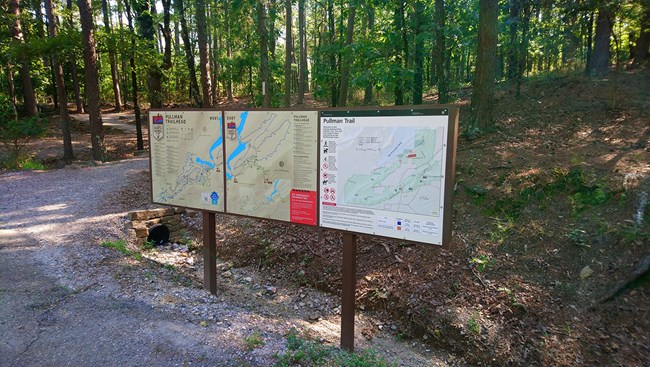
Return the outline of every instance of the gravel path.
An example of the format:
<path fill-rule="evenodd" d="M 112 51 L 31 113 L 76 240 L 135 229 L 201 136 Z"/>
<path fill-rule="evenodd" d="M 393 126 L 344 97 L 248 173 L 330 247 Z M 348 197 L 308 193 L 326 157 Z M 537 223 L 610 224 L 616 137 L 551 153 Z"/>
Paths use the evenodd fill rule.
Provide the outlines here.
<path fill-rule="evenodd" d="M 274 362 L 273 355 L 284 350 L 284 334 L 292 327 L 318 333 L 331 343 L 336 343 L 336 319 L 310 323 L 290 313 L 291 307 L 273 307 L 277 300 L 270 301 L 251 293 L 252 301 L 242 300 L 241 284 L 220 281 L 219 297 L 213 296 L 201 289 L 200 282 L 174 270 L 146 260 L 139 261 L 101 246 L 101 242 L 123 238 L 124 215 L 113 194 L 128 185 L 143 185 L 133 177 L 142 177 L 142 172 L 148 169 L 148 158 L 139 158 L 89 167 L 75 167 L 43 172 L 11 172 L 0 175 L 0 366 L 269 366 Z M 446 364 L 440 357 L 388 338 L 376 337 L 371 345 L 360 339 L 357 345 L 375 348 L 389 360 L 405 366 L 441 366 Z M 264 346 L 248 350 L 244 339 L 253 334 L 263 337 Z"/>

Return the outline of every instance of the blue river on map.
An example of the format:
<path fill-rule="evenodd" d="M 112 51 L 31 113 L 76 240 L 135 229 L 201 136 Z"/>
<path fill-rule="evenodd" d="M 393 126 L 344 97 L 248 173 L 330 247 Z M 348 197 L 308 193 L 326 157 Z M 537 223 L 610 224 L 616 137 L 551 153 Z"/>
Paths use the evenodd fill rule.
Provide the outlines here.
<path fill-rule="evenodd" d="M 274 195 L 276 195 L 278 191 L 277 188 L 278 182 L 279 184 L 280 179 L 276 179 L 273 186 L 274 191 L 268 196 L 265 198 L 270 202 L 274 201 L 273 200 Z"/>
<path fill-rule="evenodd" d="M 226 175 L 229 180 L 233 178 L 231 171 L 230 162 L 240 154 L 246 149 L 248 143 L 243 143 L 241 140 L 241 134 L 244 128 L 248 114 L 248 111 L 246 111 L 241 113 L 241 122 L 237 130 L 238 147 L 228 156 L 227 163 L 227 170 Z"/>
<path fill-rule="evenodd" d="M 216 149 L 221 145 L 223 140 L 221 135 L 222 127 L 222 118 L 220 115 L 218 119 L 219 123 L 219 131 L 220 133 L 218 138 L 212 145 L 209 150 L 209 155 L 212 162 L 205 160 L 204 160 L 199 157 L 195 158 L 196 163 L 208 166 L 211 170 L 215 168 L 213 153 L 213 151 Z"/>

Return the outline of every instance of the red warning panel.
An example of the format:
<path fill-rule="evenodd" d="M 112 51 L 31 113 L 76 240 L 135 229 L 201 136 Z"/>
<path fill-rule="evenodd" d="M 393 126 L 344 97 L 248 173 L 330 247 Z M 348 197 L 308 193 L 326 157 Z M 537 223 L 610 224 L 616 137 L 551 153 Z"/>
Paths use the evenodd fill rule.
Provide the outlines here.
<path fill-rule="evenodd" d="M 317 191 L 299 190 L 291 190 L 290 197 L 290 222 L 315 226 L 317 223 Z"/>

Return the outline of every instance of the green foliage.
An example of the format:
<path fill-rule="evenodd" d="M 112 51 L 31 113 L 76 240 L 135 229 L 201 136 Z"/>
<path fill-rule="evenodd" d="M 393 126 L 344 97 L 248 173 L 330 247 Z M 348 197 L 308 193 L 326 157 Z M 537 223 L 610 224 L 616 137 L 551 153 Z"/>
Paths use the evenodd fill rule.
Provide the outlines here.
<path fill-rule="evenodd" d="M 587 243 L 587 232 L 581 229 L 573 229 L 568 233 L 567 237 L 572 244 L 577 246 L 584 247 L 590 247 Z"/>
<path fill-rule="evenodd" d="M 475 266 L 478 271 L 481 272 L 485 271 L 485 270 L 494 266 L 494 261 L 488 257 L 484 255 L 482 255 L 478 257 L 474 257 L 469 261 L 470 265 Z"/>
<path fill-rule="evenodd" d="M 244 338 L 244 342 L 245 350 L 250 351 L 257 348 L 261 347 L 265 345 L 265 342 L 260 332 L 256 331 L 249 335 L 245 337 Z"/>
<path fill-rule="evenodd" d="M 130 256 L 139 261 L 142 259 L 142 254 L 139 252 L 131 250 L 127 247 L 127 242 L 121 239 L 120 240 L 110 241 L 106 241 L 101 244 L 102 247 L 108 248 L 112 248 L 126 256 Z"/>
<path fill-rule="evenodd" d="M 280 367 L 296 366 L 359 367 L 383 367 L 396 366 L 385 361 L 384 358 L 380 357 L 372 350 L 363 350 L 354 354 L 346 352 L 331 346 L 326 346 L 309 339 L 299 336 L 297 330 L 292 329 L 285 335 L 287 350 L 280 354 L 276 355 L 276 362 L 273 366 Z"/>
<path fill-rule="evenodd" d="M 41 136 L 45 133 L 46 127 L 46 121 L 37 116 L 26 118 L 16 118 L 11 101 L 4 95 L 0 94 L 0 141 L 9 155 L 4 165 L 10 168 L 21 168 L 24 163 L 29 161 L 30 159 L 20 161 L 22 149 L 26 146 L 30 139 Z M 28 166 L 34 167 L 36 162 L 30 162 Z"/>
<path fill-rule="evenodd" d="M 467 324 L 467 328 L 472 332 L 478 334 L 480 334 L 481 328 L 479 321 L 476 315 L 473 315 L 468 319 Z"/>

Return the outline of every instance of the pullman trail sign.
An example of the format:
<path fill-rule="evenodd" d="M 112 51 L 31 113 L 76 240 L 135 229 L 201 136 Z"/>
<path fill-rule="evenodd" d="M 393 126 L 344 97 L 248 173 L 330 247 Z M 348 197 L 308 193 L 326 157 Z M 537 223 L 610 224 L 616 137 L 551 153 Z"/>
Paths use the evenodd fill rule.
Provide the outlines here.
<path fill-rule="evenodd" d="M 459 109 L 455 106 L 429 106 L 364 109 L 328 109 L 317 111 L 266 110 L 230 111 L 202 110 L 150 110 L 149 117 L 152 202 L 203 211 L 204 287 L 216 294 L 216 263 L 215 212 L 276 220 L 343 231 L 343 278 L 341 322 L 341 346 L 351 352 L 354 347 L 354 308 L 356 280 L 356 234 L 364 234 L 444 246 L 451 240 L 452 202 Z"/>

